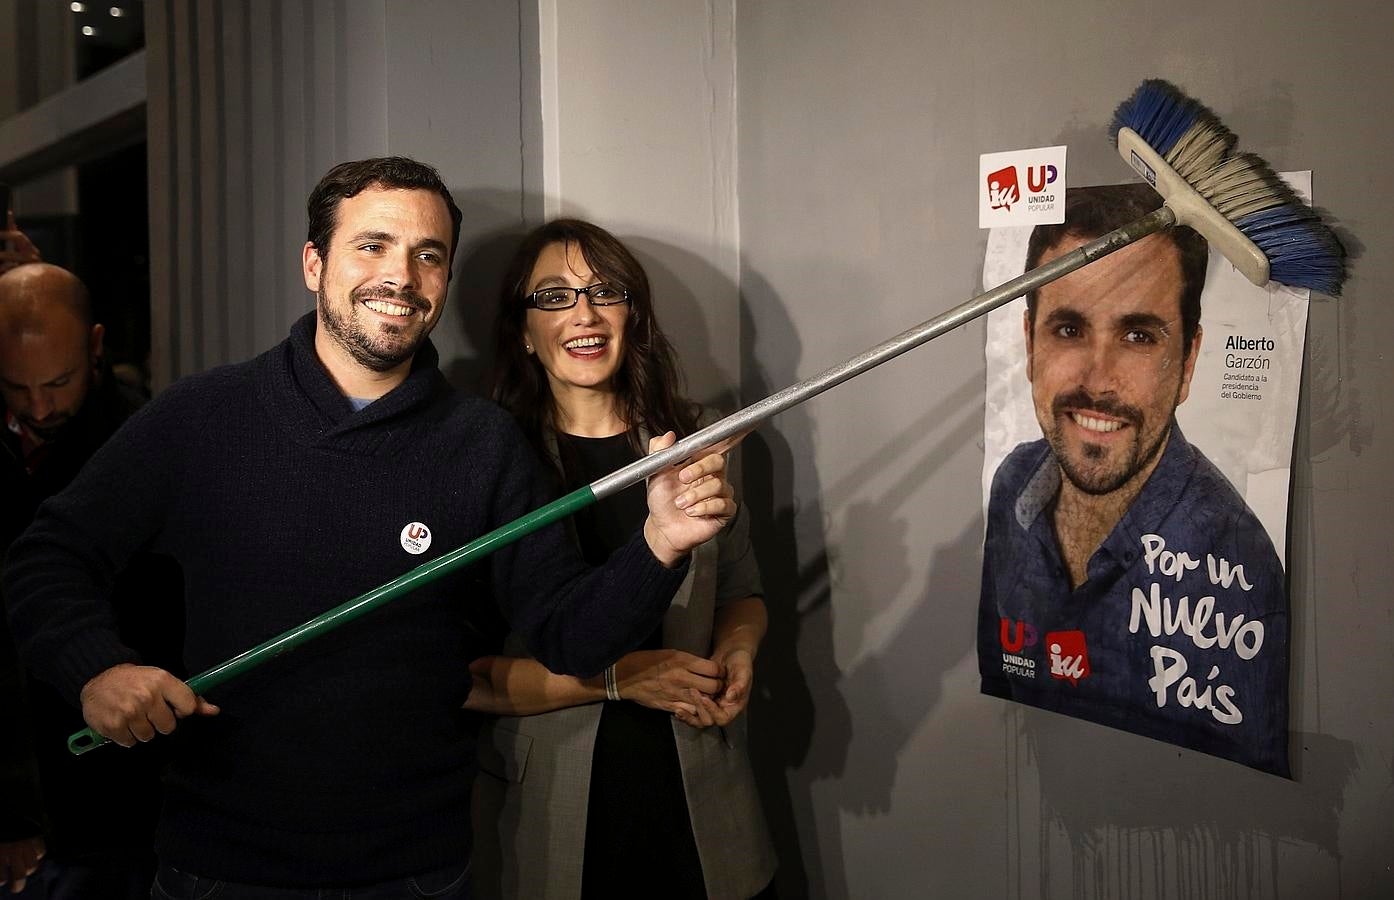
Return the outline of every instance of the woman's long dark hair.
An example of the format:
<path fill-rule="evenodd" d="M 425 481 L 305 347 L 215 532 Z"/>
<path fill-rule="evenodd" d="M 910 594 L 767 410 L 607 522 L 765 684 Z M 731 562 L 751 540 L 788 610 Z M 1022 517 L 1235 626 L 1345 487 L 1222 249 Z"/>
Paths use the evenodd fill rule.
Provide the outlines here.
<path fill-rule="evenodd" d="M 557 412 L 545 370 L 535 356 L 525 351 L 524 331 L 527 312 L 524 301 L 533 267 L 545 248 L 555 243 L 577 247 L 591 270 L 601 279 L 625 288 L 630 308 L 624 326 L 623 357 L 612 383 L 617 399 L 617 412 L 629 428 L 629 439 L 637 453 L 647 452 L 638 439 L 640 430 L 656 436 L 672 429 L 680 438 L 696 430 L 702 407 L 682 397 L 682 381 L 671 344 L 661 330 L 655 315 L 648 278 L 641 264 L 619 240 L 601 227 L 578 219 L 557 219 L 538 227 L 525 238 L 513 258 L 503 280 L 495 322 L 495 361 L 491 379 L 493 399 L 512 413 L 544 459 L 549 459 L 543 436 L 548 430 L 557 431 Z"/>

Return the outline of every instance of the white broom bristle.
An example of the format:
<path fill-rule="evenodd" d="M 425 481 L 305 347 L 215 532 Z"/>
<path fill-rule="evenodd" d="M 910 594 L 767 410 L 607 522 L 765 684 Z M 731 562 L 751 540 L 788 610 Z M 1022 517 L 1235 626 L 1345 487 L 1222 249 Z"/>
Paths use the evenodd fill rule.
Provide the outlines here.
<path fill-rule="evenodd" d="M 1192 182 L 1202 174 L 1220 163 L 1230 151 L 1234 142 L 1234 136 L 1216 123 L 1202 120 L 1197 122 L 1179 139 L 1174 147 L 1164 158 L 1183 177 Z"/>

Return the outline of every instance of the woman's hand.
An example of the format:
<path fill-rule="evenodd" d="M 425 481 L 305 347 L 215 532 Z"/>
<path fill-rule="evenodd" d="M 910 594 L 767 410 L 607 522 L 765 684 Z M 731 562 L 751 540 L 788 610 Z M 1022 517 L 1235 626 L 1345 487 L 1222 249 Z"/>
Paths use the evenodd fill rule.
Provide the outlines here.
<path fill-rule="evenodd" d="M 716 610 L 713 633 L 715 647 L 711 661 L 723 671 L 725 684 L 722 691 L 706 696 L 692 695 L 687 699 L 691 710 L 678 715 L 679 720 L 693 727 L 726 726 L 745 710 L 753 689 L 754 661 L 767 628 L 767 613 L 761 596 L 751 596 L 729 602 Z"/>
<path fill-rule="evenodd" d="M 748 650 L 738 649 L 724 655 L 719 662 L 726 674 L 724 689 L 713 696 L 690 690 L 686 696 L 685 708 L 674 712 L 676 718 L 693 728 L 704 728 L 714 726 L 725 727 L 744 711 L 748 703 L 753 682 L 753 656 Z"/>
<path fill-rule="evenodd" d="M 623 657 L 615 666 L 616 682 L 621 697 L 648 707 L 676 714 L 695 715 L 697 710 L 692 698 L 693 694 L 710 698 L 721 693 L 724 687 L 724 673 L 719 663 L 674 648 L 633 652 Z"/>
<path fill-rule="evenodd" d="M 649 515 L 644 524 L 644 535 L 654 556 L 667 567 L 676 566 L 692 549 L 716 536 L 735 514 L 737 506 L 730 483 L 726 480 L 725 459 L 721 452 L 714 452 L 674 472 L 671 468 L 650 476 L 647 485 Z M 649 453 L 665 449 L 676 442 L 676 435 L 671 431 L 650 441 Z"/>
<path fill-rule="evenodd" d="M 745 710 L 748 703 L 753 683 L 754 658 L 750 650 L 738 648 L 725 655 L 720 661 L 726 672 L 726 680 L 725 689 L 713 699 L 718 712 L 716 724 L 724 726 Z"/>

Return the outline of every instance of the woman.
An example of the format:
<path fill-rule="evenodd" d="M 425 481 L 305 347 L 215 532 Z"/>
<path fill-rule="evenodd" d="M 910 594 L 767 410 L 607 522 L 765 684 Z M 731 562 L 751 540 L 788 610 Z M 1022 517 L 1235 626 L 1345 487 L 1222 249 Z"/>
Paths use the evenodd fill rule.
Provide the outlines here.
<path fill-rule="evenodd" d="M 743 510 L 721 536 L 693 551 L 689 573 L 661 627 L 601 676 L 585 679 L 554 675 L 530 658 L 512 635 L 502 656 L 477 660 L 467 708 L 511 717 L 489 721 L 481 734 L 474 878 L 479 896 L 550 898 L 642 896 L 749 898 L 770 884 L 775 862 L 746 754 L 744 713 L 766 616 Z M 556 220 L 527 236 L 506 276 L 496 323 L 495 399 L 513 412 L 566 491 L 588 483 L 639 457 L 648 440 L 673 429 L 681 436 L 698 428 L 699 408 L 677 395 L 678 376 L 670 345 L 657 324 L 644 269 L 618 240 L 598 226 L 576 220 Z M 572 533 L 589 562 L 601 561 L 644 521 L 645 497 L 633 489 L 599 502 L 573 517 Z"/>

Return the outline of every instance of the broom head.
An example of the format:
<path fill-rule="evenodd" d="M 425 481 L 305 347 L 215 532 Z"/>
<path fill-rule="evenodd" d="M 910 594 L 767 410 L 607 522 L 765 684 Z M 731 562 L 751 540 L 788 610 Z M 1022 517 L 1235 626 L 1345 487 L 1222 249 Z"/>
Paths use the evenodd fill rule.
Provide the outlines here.
<path fill-rule="evenodd" d="M 1255 284 L 1262 285 L 1270 281 L 1338 296 L 1346 276 L 1343 249 L 1338 239 L 1307 204 L 1256 154 L 1234 152 L 1236 138 L 1211 111 L 1164 80 L 1147 80 L 1115 112 L 1110 132 L 1124 160 L 1158 190 L 1181 224 L 1193 227 Z"/>

